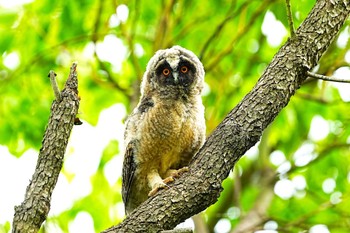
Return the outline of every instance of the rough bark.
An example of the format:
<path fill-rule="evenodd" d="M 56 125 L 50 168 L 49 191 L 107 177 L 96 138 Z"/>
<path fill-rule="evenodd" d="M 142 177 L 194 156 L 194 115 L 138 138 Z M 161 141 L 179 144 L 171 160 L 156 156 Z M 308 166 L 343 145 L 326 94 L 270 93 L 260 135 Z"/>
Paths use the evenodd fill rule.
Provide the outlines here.
<path fill-rule="evenodd" d="M 20 205 L 15 207 L 15 213 L 13 221 L 12 232 L 17 233 L 34 233 L 38 231 L 45 220 L 50 209 L 51 196 L 61 170 L 62 164 L 68 141 L 79 107 L 78 89 L 78 83 L 76 69 L 76 63 L 73 63 L 65 87 L 61 93 L 61 100 L 54 100 L 51 109 L 51 113 L 48 125 L 45 132 L 42 143 L 42 147 L 40 150 L 35 171 L 27 188 L 24 200 Z"/>
<path fill-rule="evenodd" d="M 150 198 L 125 219 L 122 223 L 103 232 L 160 232 L 161 230 L 172 229 L 179 223 L 199 212 L 216 202 L 222 190 L 221 184 L 235 164 L 248 149 L 258 142 L 263 131 L 287 104 L 294 93 L 301 85 L 307 76 L 307 72 L 315 66 L 320 58 L 337 34 L 350 12 L 350 0 L 319 0 L 303 23 L 296 32 L 294 37 L 290 38 L 275 56 L 253 89 L 244 98 L 227 116 L 215 130 L 195 157 L 190 167 L 190 171 L 177 180 L 168 190 L 164 190 L 154 197 Z"/>

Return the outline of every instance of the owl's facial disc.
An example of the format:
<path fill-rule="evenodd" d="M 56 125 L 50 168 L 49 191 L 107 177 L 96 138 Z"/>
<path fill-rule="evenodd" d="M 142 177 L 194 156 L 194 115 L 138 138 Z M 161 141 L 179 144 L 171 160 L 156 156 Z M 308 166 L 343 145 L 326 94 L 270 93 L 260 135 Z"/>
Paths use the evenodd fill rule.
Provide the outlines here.
<path fill-rule="evenodd" d="M 155 68 L 156 72 L 156 82 L 161 86 L 176 86 L 188 88 L 193 82 L 196 74 L 196 70 L 195 66 L 191 60 L 187 59 L 187 57 L 179 56 L 170 56 L 165 59 L 161 60 Z"/>

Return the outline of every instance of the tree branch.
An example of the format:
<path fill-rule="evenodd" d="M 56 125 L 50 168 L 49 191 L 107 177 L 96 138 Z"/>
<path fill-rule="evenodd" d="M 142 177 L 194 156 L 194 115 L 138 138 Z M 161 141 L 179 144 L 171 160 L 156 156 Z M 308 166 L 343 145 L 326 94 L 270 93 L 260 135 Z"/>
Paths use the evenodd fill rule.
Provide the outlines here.
<path fill-rule="evenodd" d="M 37 163 L 36 168 L 29 185 L 26 190 L 24 201 L 20 205 L 15 207 L 15 213 L 13 221 L 13 228 L 12 232 L 17 233 L 34 233 L 38 231 L 45 220 L 50 209 L 51 196 L 61 170 L 64 156 L 69 137 L 79 108 L 78 88 L 78 84 L 76 68 L 77 64 L 73 62 L 65 87 L 61 93 L 61 101 L 56 97 L 51 107 L 51 113 L 48 125 L 43 138 L 42 147 L 40 150 Z M 49 73 L 54 76 L 53 72 Z"/>
<path fill-rule="evenodd" d="M 288 103 L 291 97 L 307 77 L 307 71 L 313 68 L 336 35 L 346 19 L 350 11 L 350 2 L 337 0 L 318 0 L 311 12 L 295 33 L 295 37 L 288 40 L 275 56 L 256 85 L 228 115 L 214 131 L 201 149 L 195 156 L 190 166 L 190 172 L 186 173 L 172 184 L 168 190 L 163 190 L 143 203 L 120 224 L 103 231 L 106 232 L 156 232 L 173 228 L 179 223 L 199 212 L 216 202 L 222 190 L 221 184 L 235 164 L 248 149 L 258 142 L 264 129 L 269 125 L 278 114 Z"/>
<path fill-rule="evenodd" d="M 348 79 L 342 79 L 330 77 L 324 75 L 313 73 L 308 71 L 307 74 L 308 76 L 316 79 L 320 79 L 326 81 L 338 82 L 345 83 L 350 83 L 350 80 Z"/>
<path fill-rule="evenodd" d="M 295 36 L 295 32 L 294 27 L 293 18 L 291 8 L 290 0 L 286 0 L 286 4 L 287 16 L 290 30 L 290 34 L 292 38 L 293 37 Z"/>
<path fill-rule="evenodd" d="M 190 228 L 178 228 L 180 229 L 168 230 L 163 231 L 160 233 L 193 233 L 193 230 Z"/>
<path fill-rule="evenodd" d="M 203 216 L 202 217 L 202 213 L 199 213 L 199 214 L 192 216 L 192 220 L 193 220 L 196 232 L 204 233 L 208 233 L 210 232 L 208 228 L 208 225 L 207 225 L 205 220 Z"/>
<path fill-rule="evenodd" d="M 242 39 L 247 33 L 251 28 L 251 26 L 256 19 L 260 16 L 261 16 L 261 13 L 265 11 L 267 6 L 271 4 L 277 0 L 265 0 L 261 2 L 259 6 L 252 15 L 249 19 L 249 21 L 243 26 L 238 29 L 232 37 L 232 39 L 229 44 L 210 60 L 208 60 L 206 67 L 205 65 L 205 70 L 208 71 L 212 69 L 217 66 L 218 63 L 226 56 L 231 53 L 234 47 L 238 40 L 242 40 Z"/>
<path fill-rule="evenodd" d="M 248 213 L 239 223 L 234 230 L 233 230 L 229 233 L 241 233 L 254 232 L 255 227 L 256 228 L 263 223 L 267 219 L 266 212 L 271 203 L 272 200 L 274 196 L 274 193 L 272 188 L 268 186 L 269 187 L 263 187 L 261 192 L 257 198 L 257 199 L 254 206 Z M 268 178 L 272 181 L 274 179 Z"/>
<path fill-rule="evenodd" d="M 219 36 L 222 30 L 228 22 L 234 18 L 237 14 L 245 10 L 247 7 L 251 2 L 252 1 L 247 1 L 242 4 L 237 10 L 232 13 L 231 12 L 233 11 L 233 7 L 237 4 L 236 3 L 235 1 L 232 1 L 230 8 L 229 8 L 227 16 L 215 27 L 215 31 L 212 34 L 206 41 L 204 44 L 199 56 L 199 57 L 201 61 L 210 45 L 214 40 L 216 38 Z"/>
<path fill-rule="evenodd" d="M 57 75 L 52 69 L 49 73 L 49 77 L 52 88 L 53 89 L 56 100 L 59 102 L 61 101 L 61 97 L 57 82 L 56 77 Z"/>

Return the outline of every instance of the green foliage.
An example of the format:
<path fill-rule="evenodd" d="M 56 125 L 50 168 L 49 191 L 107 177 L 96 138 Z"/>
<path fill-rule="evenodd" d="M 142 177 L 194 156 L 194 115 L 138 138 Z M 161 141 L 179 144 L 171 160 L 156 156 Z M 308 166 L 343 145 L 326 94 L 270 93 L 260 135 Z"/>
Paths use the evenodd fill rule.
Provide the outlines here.
<path fill-rule="evenodd" d="M 277 0 L 249 1 L 238 0 L 202 1 L 102 1 L 35 1 L 16 8 L 0 8 L 0 144 L 7 146 L 13 155 L 19 157 L 29 148 L 39 149 L 54 97 L 47 74 L 52 68 L 58 75 L 58 82 L 62 88 L 69 72 L 70 63 L 78 60 L 79 92 L 81 103 L 79 117 L 86 122 L 81 127 L 88 124 L 97 125 L 101 111 L 119 102 L 130 112 L 137 102 L 139 95 L 139 84 L 148 60 L 156 50 L 178 44 L 195 52 L 201 59 L 205 67 L 207 88 L 203 100 L 206 107 L 207 130 L 209 135 L 232 108 L 251 90 L 278 49 L 287 39 L 290 33 L 281 36 L 279 45 L 273 45 L 262 31 L 263 21 L 269 11 L 289 33 L 285 3 Z M 325 224 L 331 232 L 347 232 L 350 203 L 349 166 L 349 103 L 344 100 L 335 86 L 323 81 L 309 80 L 298 91 L 287 106 L 278 116 L 264 134 L 255 156 L 243 157 L 227 180 L 223 183 L 224 191 L 216 204 L 208 208 L 203 214 L 206 227 L 211 233 L 221 218 L 229 219 L 233 229 L 239 225 L 251 211 L 264 204 L 260 223 L 249 230 L 263 229 L 266 222 L 271 220 L 276 222 L 281 232 L 297 232 L 306 231 L 316 224 Z M 111 185 L 105 175 L 105 168 L 115 156 L 122 156 L 119 152 L 120 141 L 107 142 L 95 174 L 89 178 L 92 188 L 91 193 L 75 201 L 70 209 L 63 211 L 60 215 L 50 217 L 46 222 L 56 224 L 64 232 L 68 232 L 69 226 L 79 212 L 85 211 L 92 216 L 96 233 L 122 220 L 118 209 L 122 204 L 120 190 L 121 178 Z M 339 68 L 350 65 L 345 58 L 350 46 L 348 41 L 345 46 L 339 46 L 336 40 L 319 63 L 318 73 L 332 75 Z M 304 177 L 306 186 L 284 200 L 275 192 L 271 199 L 263 199 L 266 203 L 259 202 L 266 191 L 273 192 L 277 181 L 292 180 L 296 177 Z M 316 1 L 309 0 L 291 1 L 295 29 L 302 23 Z M 310 130 L 317 130 L 311 127 L 316 115 L 328 123 L 329 129 L 323 139 L 312 139 Z M 312 145 L 312 151 L 304 151 L 306 157 L 312 155 L 310 161 L 298 165 L 297 154 L 306 144 Z M 285 159 L 279 164 L 274 163 L 271 154 L 277 150 L 283 153 Z M 120 11 L 116 16 L 116 8 L 124 3 L 128 10 L 128 18 L 124 21 Z M 335 183 L 334 189 L 327 193 L 323 187 L 326 179 L 332 179 Z M 0 232 L 9 232 L 9 223 L 0 221 Z M 108 47 L 103 52 L 109 51 L 109 58 L 101 54 L 98 48 L 103 44 Z M 283 172 L 279 169 L 288 163 L 291 167 Z M 343 27 L 342 32 L 349 36 L 348 25 Z M 74 176 L 63 171 L 63 176 Z M 105 43 L 110 38 L 114 43 Z M 77 166 L 85 166 L 83 161 Z M 273 29 L 274 25 L 267 27 Z"/>

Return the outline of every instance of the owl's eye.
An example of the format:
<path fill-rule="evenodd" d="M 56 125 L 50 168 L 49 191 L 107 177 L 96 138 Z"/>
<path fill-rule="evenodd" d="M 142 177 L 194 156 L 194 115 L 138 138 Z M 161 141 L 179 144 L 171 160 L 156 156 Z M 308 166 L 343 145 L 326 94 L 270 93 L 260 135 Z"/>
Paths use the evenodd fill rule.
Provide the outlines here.
<path fill-rule="evenodd" d="M 166 69 L 163 69 L 162 73 L 164 74 L 162 75 L 168 76 L 170 74 L 170 70 L 168 68 L 164 68 Z"/>
<path fill-rule="evenodd" d="M 180 70 L 183 74 L 184 72 L 184 74 L 188 72 L 188 67 L 186 66 L 182 66 Z"/>

